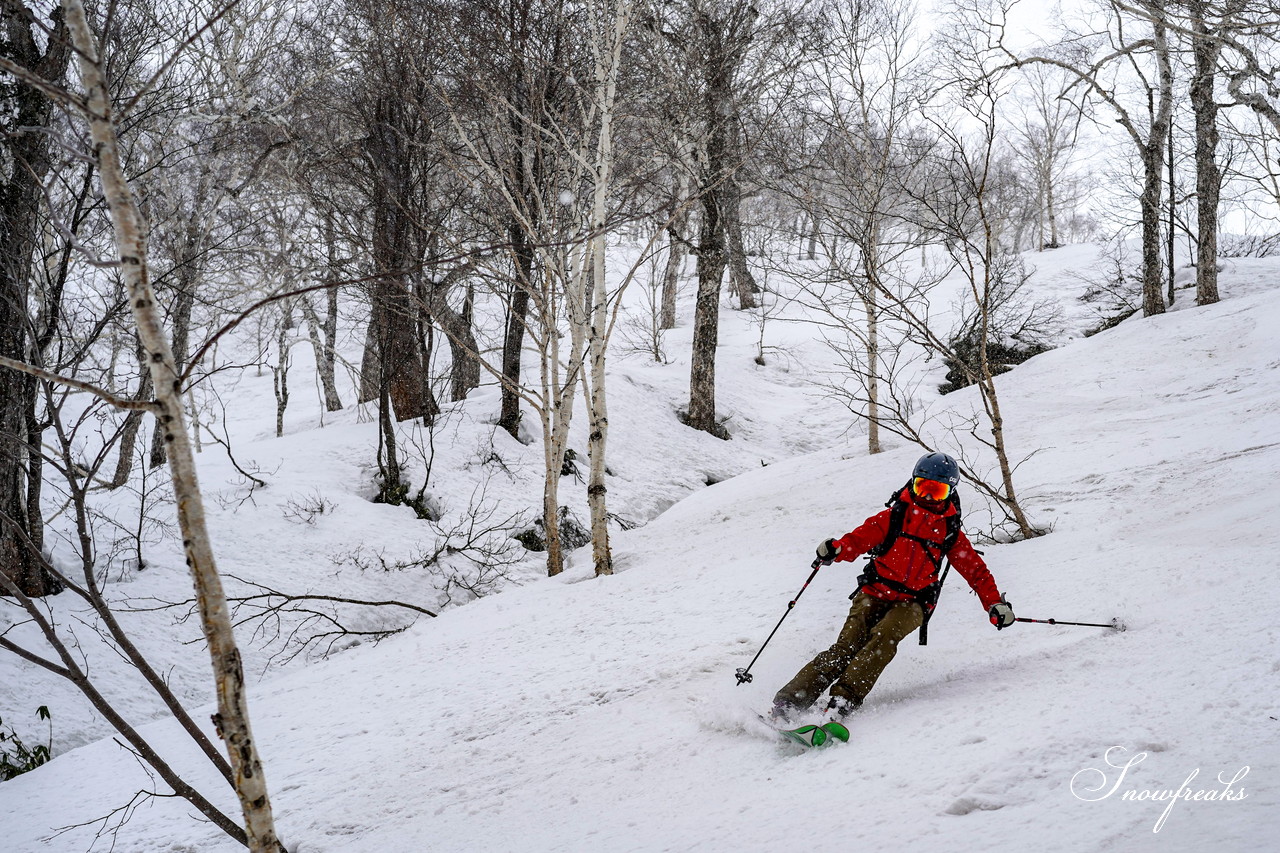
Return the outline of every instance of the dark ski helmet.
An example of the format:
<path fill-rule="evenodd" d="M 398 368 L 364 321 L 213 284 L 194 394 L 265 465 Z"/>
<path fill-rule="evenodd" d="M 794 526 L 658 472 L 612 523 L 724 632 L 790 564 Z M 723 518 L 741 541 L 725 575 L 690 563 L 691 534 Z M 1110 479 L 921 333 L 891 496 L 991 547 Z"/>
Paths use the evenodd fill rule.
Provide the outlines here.
<path fill-rule="evenodd" d="M 953 488 L 959 484 L 959 470 L 958 465 L 954 458 L 946 454 L 938 452 L 933 452 L 921 457 L 916 463 L 912 477 L 933 480 L 938 482 L 945 483 Z"/>

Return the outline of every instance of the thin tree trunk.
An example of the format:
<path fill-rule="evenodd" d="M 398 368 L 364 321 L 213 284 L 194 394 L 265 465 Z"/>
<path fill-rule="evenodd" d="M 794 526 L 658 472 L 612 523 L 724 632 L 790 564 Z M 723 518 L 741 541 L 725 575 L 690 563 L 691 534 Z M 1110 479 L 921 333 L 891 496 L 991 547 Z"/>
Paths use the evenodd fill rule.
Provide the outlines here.
<path fill-rule="evenodd" d="M 543 500 L 543 520 L 548 576 L 553 577 L 563 572 L 564 560 L 562 538 L 560 533 L 558 511 L 559 504 L 558 493 L 561 468 L 555 466 L 554 458 L 558 456 L 563 466 L 564 446 L 560 445 L 557 453 L 548 442 Z"/>
<path fill-rule="evenodd" d="M 415 276 L 413 295 L 413 299 L 417 309 L 415 319 L 415 336 L 419 350 L 422 354 L 422 371 L 419 377 L 424 403 L 424 410 L 421 415 L 423 425 L 432 426 L 440 412 L 440 408 L 434 394 L 431 377 L 435 340 L 433 319 L 430 312 L 429 283 L 424 285 L 422 277 Z"/>
<path fill-rule="evenodd" d="M 659 325 L 661 329 L 673 329 L 676 325 L 678 286 L 687 253 L 685 230 L 688 224 L 688 200 L 689 178 L 683 169 L 678 170 L 678 188 L 676 198 L 677 212 L 667 227 L 668 237 L 668 249 L 661 296 L 661 309 Z"/>
<path fill-rule="evenodd" d="M 1046 183 L 1046 214 L 1049 226 L 1049 244 L 1052 248 L 1056 248 L 1060 245 L 1059 240 L 1055 204 L 1055 197 L 1052 177 Z"/>
<path fill-rule="evenodd" d="M 1154 45 L 1158 71 L 1158 90 L 1155 94 L 1155 111 L 1145 144 L 1140 152 L 1144 170 L 1144 185 L 1140 200 L 1142 232 L 1143 282 L 1143 316 L 1152 316 L 1166 311 L 1162 286 L 1162 265 L 1160 249 L 1160 218 L 1163 181 L 1164 149 L 1172 119 L 1173 75 L 1167 40 L 1167 29 L 1160 20 L 1153 20 Z"/>
<path fill-rule="evenodd" d="M 569 429 L 573 418 L 576 391 L 579 386 L 586 338 L 585 252 L 575 245 L 569 251 L 569 259 L 565 264 L 563 303 L 567 313 L 570 350 L 567 360 L 561 357 L 561 335 L 557 333 L 560 296 L 548 290 L 535 301 L 537 320 L 542 332 L 539 336 L 540 404 L 537 408 L 543 433 L 544 464 L 543 522 L 547 552 L 547 569 L 549 577 L 562 573 L 564 560 L 559 511 L 559 487 L 564 466 Z"/>
<path fill-rule="evenodd" d="M 868 280 L 863 299 L 867 322 L 867 365 L 866 388 L 868 400 L 868 453 L 873 455 L 882 451 L 879 433 L 879 349 L 878 330 L 879 310 L 877 292 L 879 285 L 878 257 L 875 248 L 879 242 L 879 231 L 874 229 L 872 238 L 863 249 L 864 267 Z"/>
<path fill-rule="evenodd" d="M 664 330 L 676 328 L 677 319 L 677 300 L 680 276 L 687 254 L 684 235 L 673 227 L 669 228 L 668 251 L 662 286 L 659 328 Z"/>
<path fill-rule="evenodd" d="M 405 487 L 402 481 L 402 474 L 398 459 L 395 428 L 389 389 L 389 380 L 385 372 L 381 372 L 379 380 L 378 408 L 379 428 L 379 443 L 377 455 L 381 479 L 380 500 L 386 503 L 399 504 L 402 500 Z"/>
<path fill-rule="evenodd" d="M 326 312 L 324 322 L 320 323 L 309 300 L 302 301 L 314 348 L 319 338 L 323 348 L 315 353 L 327 412 L 340 411 L 344 407 L 336 387 L 336 374 L 339 292 L 339 287 L 331 286 L 326 289 Z M 332 219 L 326 215 L 324 229 L 327 263 L 327 275 L 332 283 L 339 265 L 336 242 Z"/>
<path fill-rule="evenodd" d="M 546 546 L 548 576 L 556 576 L 563 571 L 563 547 L 559 521 L 559 486 L 565 460 L 568 434 L 573 415 L 576 388 L 578 384 L 585 338 L 582 332 L 582 323 L 571 316 L 570 327 L 571 350 L 568 361 L 569 375 L 562 375 L 558 335 L 550 335 L 547 339 L 549 350 L 541 360 L 542 399 L 540 409 L 544 442 L 544 466 L 543 522 Z M 554 318 L 543 317 L 543 325 L 554 324 Z M 571 311 L 576 311 L 576 304 L 571 303 Z"/>
<path fill-rule="evenodd" d="M 979 325 L 978 344 L 980 391 L 989 420 L 993 448 L 1000 468 L 1003 493 L 1001 499 L 1007 513 L 1011 514 L 1024 540 L 1040 535 L 1031 525 L 1019 503 L 1013 481 L 1013 468 L 1009 461 L 1003 426 L 1003 420 L 994 377 L 989 358 L 989 346 L 991 313 L 989 308 L 994 287 L 993 268 L 999 246 L 993 234 L 984 196 L 985 190 L 985 172 L 984 181 L 977 195 L 977 206 L 986 233 L 981 260 L 982 269 L 982 286 L 978 308 Z M 988 154 L 991 149 L 988 135 Z"/>
<path fill-rule="evenodd" d="M 738 296 L 740 310 L 749 310 L 757 307 L 756 295 L 761 291 L 748 266 L 741 224 L 741 191 L 735 178 L 731 178 L 725 182 L 723 220 L 725 231 L 728 260 L 731 281 Z"/>
<path fill-rule="evenodd" d="M 1166 235 L 1167 295 L 1168 305 L 1173 305 L 1176 299 L 1175 283 L 1176 275 L 1175 250 L 1176 226 L 1176 206 L 1175 157 L 1173 125 L 1171 121 L 1167 136 L 1167 159 L 1168 213 Z"/>
<path fill-rule="evenodd" d="M 96 44 L 81 0 L 64 0 L 67 22 L 75 46 L 87 99 L 86 111 L 105 198 L 110 212 L 123 276 L 129 292 L 129 301 L 151 372 L 168 452 L 178 520 L 215 679 L 218 712 L 215 717 L 218 733 L 226 742 L 244 818 L 248 846 L 253 853 L 283 853 L 284 849 L 277 836 L 261 761 L 251 732 L 242 662 L 235 642 L 226 597 L 217 572 L 183 408 L 180 383 L 170 343 L 161 322 L 149 276 L 144 238 L 145 230 L 119 160 L 111 100 Z"/>
<path fill-rule="evenodd" d="M 329 383 L 333 388 L 333 407 L 328 411 L 336 411 L 343 407 L 336 390 L 335 373 L 337 354 L 337 344 L 339 311 L 338 288 L 331 287 L 326 290 L 326 312 L 325 321 L 322 328 L 324 334 L 325 348 L 323 363 L 323 369 L 328 378 Z"/>
<path fill-rule="evenodd" d="M 874 291 L 865 302 L 868 324 L 868 338 L 867 349 L 868 371 L 867 385 L 868 399 L 868 453 L 874 455 L 882 451 L 879 433 L 879 428 L 878 339 L 878 313 Z"/>
<path fill-rule="evenodd" d="M 497 425 L 518 440 L 520 419 L 519 394 L 521 375 L 522 350 L 532 287 L 534 254 L 521 223 L 513 220 L 509 229 L 514 250 L 516 276 L 511 288 L 508 304 L 507 319 L 502 356 L 501 373 L 503 380 L 501 391 L 500 413 Z"/>
<path fill-rule="evenodd" d="M 292 327 L 292 308 L 286 304 L 277 337 L 277 362 L 273 369 L 273 386 L 277 403 L 276 416 L 276 437 L 284 436 L 284 418 L 289 400 L 288 375 L 290 364 L 288 334 Z"/>
<path fill-rule="evenodd" d="M 180 374 L 185 369 L 188 357 L 191 317 L 197 285 L 200 273 L 193 265 L 198 263 L 202 240 L 197 236 L 190 236 L 184 243 L 186 261 L 177 278 L 177 290 L 173 311 L 172 347 L 176 367 Z M 148 464 L 153 469 L 163 466 L 167 460 L 163 438 L 163 431 L 158 424 L 154 431 Z M 190 228 L 195 228 L 194 222 Z"/>
<path fill-rule="evenodd" d="M 130 411 L 126 417 L 122 429 L 114 475 L 108 486 L 111 490 L 127 485 L 132 469 L 136 448 L 137 438 L 142 426 L 144 411 Z M 152 382 L 151 373 L 145 363 L 145 351 L 135 335 L 135 346 L 137 362 L 141 371 L 138 390 L 133 399 L 140 401 L 150 399 L 152 392 Z"/>
<path fill-rule="evenodd" d="M 455 269 L 438 282 L 429 282 L 427 288 L 427 311 L 444 332 L 450 346 L 451 366 L 451 399 L 456 402 L 465 399 L 472 389 L 479 387 L 481 371 L 479 348 L 472 326 L 474 302 L 474 287 L 468 283 L 461 311 L 455 311 L 448 301 L 448 292 L 471 270 L 469 266 Z"/>
<path fill-rule="evenodd" d="M 335 368 L 336 358 L 334 339 L 337 330 L 330 331 L 330 318 L 336 328 L 336 288 L 330 288 L 328 292 L 330 299 L 330 312 L 323 325 L 308 298 L 303 297 L 301 306 L 308 330 L 308 336 L 312 347 L 323 392 L 326 411 L 331 412 L 342 410 L 343 406 L 336 388 Z"/>
<path fill-rule="evenodd" d="M 372 316 L 366 329 L 366 338 L 362 353 L 359 387 L 357 397 L 358 404 L 363 404 L 379 399 L 381 391 L 381 359 L 378 346 L 378 337 L 376 324 Z"/>

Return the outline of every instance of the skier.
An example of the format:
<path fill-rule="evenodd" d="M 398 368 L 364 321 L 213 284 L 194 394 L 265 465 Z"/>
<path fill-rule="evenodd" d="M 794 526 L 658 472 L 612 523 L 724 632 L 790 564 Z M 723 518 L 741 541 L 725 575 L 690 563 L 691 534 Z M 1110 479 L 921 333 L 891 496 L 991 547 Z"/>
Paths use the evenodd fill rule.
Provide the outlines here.
<path fill-rule="evenodd" d="M 899 643 L 928 620 L 940 592 L 939 571 L 945 556 L 979 597 L 992 622 L 999 630 L 1014 624 L 1014 614 L 983 561 L 960 528 L 960 513 L 955 491 L 960 471 L 954 458 L 936 451 L 918 459 L 911 481 L 896 496 L 889 506 L 840 539 L 827 539 L 817 547 L 817 558 L 826 566 L 835 561 L 850 562 L 867 553 L 871 558 L 853 596 L 851 611 L 834 645 L 819 654 L 774 696 L 772 719 L 782 721 L 809 707 L 830 686 L 829 709 L 838 720 L 859 707 L 895 653 Z"/>

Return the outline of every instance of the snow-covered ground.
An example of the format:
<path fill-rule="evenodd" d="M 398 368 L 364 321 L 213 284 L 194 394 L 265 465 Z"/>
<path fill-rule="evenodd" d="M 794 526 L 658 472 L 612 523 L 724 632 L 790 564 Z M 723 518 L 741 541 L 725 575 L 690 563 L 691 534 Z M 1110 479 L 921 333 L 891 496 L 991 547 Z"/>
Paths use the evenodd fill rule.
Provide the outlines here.
<path fill-rule="evenodd" d="M 1017 482 L 1035 523 L 1054 526 L 1049 537 L 983 548 L 995 578 L 1021 617 L 1127 623 L 1127 632 L 1022 624 L 998 633 L 958 577 L 949 580 L 925 648 L 908 641 L 852 724 L 850 745 L 799 755 L 755 720 L 778 686 L 837 634 L 858 567 L 843 563 L 821 571 L 754 668 L 755 682 L 737 687 L 733 670 L 747 664 L 805 579 L 815 543 L 853 528 L 905 480 L 919 450 L 903 445 L 869 458 L 843 409 L 810 389 L 831 360 L 804 325 L 772 321 L 766 334 L 788 357 L 753 364 L 759 330 L 743 315 L 726 313 L 719 363 L 721 409 L 734 415 L 735 439 L 726 443 L 685 430 L 675 419 L 688 366 L 615 358 L 611 394 L 615 512 L 649 524 L 615 536 L 617 576 L 595 580 L 581 554 L 559 579 L 538 578 L 530 565 L 509 590 L 428 619 L 381 643 L 271 673 L 253 688 L 252 708 L 280 830 L 293 853 L 537 850 L 659 851 L 859 848 L 958 851 L 1018 844 L 1048 850 L 1269 850 L 1280 807 L 1280 627 L 1276 627 L 1280 461 L 1280 263 L 1233 260 L 1224 274 L 1224 302 L 1140 319 L 1036 357 L 999 380 L 1009 441 L 1021 459 Z M 295 421 L 291 435 L 236 448 L 275 476 L 250 504 L 213 505 L 222 569 L 319 589 L 336 552 L 362 545 L 409 549 L 423 533 L 411 511 L 364 502 L 373 429 L 347 413 L 320 430 Z M 130 755 L 107 738 L 64 753 L 42 768 L 0 786 L 5 851 L 87 850 L 97 826 L 53 836 L 54 829 L 103 816 L 153 784 Z M 174 800 L 145 804 L 118 833 L 117 851 L 232 851 L 238 847 Z M 231 815 L 236 803 L 170 721 L 158 720 L 143 731 Z M 441 450 L 443 470 L 465 472 L 497 400 L 481 394 L 454 417 L 470 419 Z M 532 449 L 509 442 L 510 474 L 486 474 L 496 500 L 525 501 L 538 474 Z M 1091 251 L 1079 247 L 1033 257 L 1042 290 L 1071 303 L 1070 268 L 1088 263 Z M 147 640 L 194 697 L 207 663 L 158 629 Z M 315 488 L 339 506 L 311 526 L 281 518 L 286 500 Z M 6 721 L 31 702 L 28 671 L 5 659 L 0 704 Z M 162 562 L 127 579 L 150 595 L 179 594 L 186 576 Z M 1223 790 L 1222 777 L 1240 799 L 1172 803 L 1124 793 Z M 258 393 L 257 430 L 269 429 L 270 379 L 245 380 L 243 411 Z M 94 728 L 67 692 L 44 701 L 87 738 Z M 962 414 L 976 404 L 971 390 L 932 404 Z M 231 474 L 209 457 L 205 477 L 215 493 Z M 687 349 L 687 324 L 666 342 L 673 357 Z M 466 492 L 457 486 L 438 497 L 458 512 Z M 408 601 L 413 578 L 393 578 Z"/>

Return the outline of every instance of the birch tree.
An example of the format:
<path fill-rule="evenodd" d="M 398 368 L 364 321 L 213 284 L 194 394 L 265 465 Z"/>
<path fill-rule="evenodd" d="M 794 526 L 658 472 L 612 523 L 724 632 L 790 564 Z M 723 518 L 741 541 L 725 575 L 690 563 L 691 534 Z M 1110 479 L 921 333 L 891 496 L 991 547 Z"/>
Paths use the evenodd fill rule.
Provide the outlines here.
<path fill-rule="evenodd" d="M 890 316 L 907 328 L 914 342 L 958 365 L 978 391 L 979 412 L 960 427 L 996 458 L 996 483 L 989 482 L 962 444 L 958 453 L 965 478 L 992 501 L 1014 529 L 1014 538 L 1032 538 L 1045 532 L 1033 525 L 1017 493 L 1010 444 L 996 377 L 998 372 L 989 355 L 996 328 L 995 306 L 1021 273 L 1020 260 L 1001 245 L 1002 140 L 999 130 L 999 104 L 1007 86 L 994 62 L 997 53 L 985 42 L 983 33 L 955 21 L 941 34 L 934 57 L 940 96 L 923 111 L 937 139 L 929 156 L 931 175 L 908 188 L 918 225 L 941 238 L 950 257 L 951 268 L 940 273 L 926 269 L 914 275 L 887 276 L 874 283 Z M 939 334 L 929 318 L 930 292 L 954 269 L 965 283 L 966 311 L 972 319 L 976 357 L 968 358 Z M 900 410 L 897 418 L 887 419 L 901 435 L 932 449 L 930 436 Z"/>
<path fill-rule="evenodd" d="M 754 306 L 754 283 L 746 263 L 741 229 L 742 173 L 752 147 L 744 136 L 748 119 L 767 127 L 783 104 L 790 103 L 791 81 L 821 28 L 812 3 L 739 3 L 726 0 L 680 0 L 669 3 L 646 3 L 642 23 L 648 36 L 647 58 L 657 67 L 657 80 L 680 127 L 694 140 L 697 169 L 696 194 L 700 211 L 698 234 L 690 241 L 696 253 L 696 290 L 688 408 L 683 418 L 689 426 L 727 439 L 727 432 L 717 419 L 715 393 L 715 358 L 719 335 L 719 305 L 724 275 L 729 270 L 742 308 Z"/>
<path fill-rule="evenodd" d="M 619 77 L 625 40 L 632 13 L 631 0 L 608 0 L 603 4 L 590 6 L 588 23 L 592 36 L 590 41 L 593 72 L 591 93 L 598 124 L 591 172 L 592 200 L 589 226 L 592 279 L 590 296 L 591 312 L 587 327 L 590 368 L 583 376 L 589 430 L 588 443 L 590 466 L 587 488 L 591 520 L 593 559 L 597 576 L 613 574 L 611 550 L 609 545 L 606 474 L 606 452 L 608 433 L 606 382 L 606 353 L 612 325 L 609 309 L 611 295 L 606 279 L 606 257 L 609 205 L 615 159 L 614 129 Z"/>
<path fill-rule="evenodd" d="M 277 837 L 261 762 L 250 727 L 242 662 L 233 634 L 225 594 L 216 568 L 183 407 L 182 388 L 169 340 L 162 323 L 150 279 L 143 220 L 121 165 L 116 110 L 97 39 L 89 23 L 82 0 L 62 0 L 66 29 L 76 56 L 83 94 L 73 93 L 27 69 L 0 62 L 0 69 L 16 75 L 62 106 L 75 112 L 87 126 L 101 185 L 111 217 L 121 273 L 128 293 L 130 307 L 152 379 L 156 399 L 148 404 L 161 426 L 169 458 L 179 526 L 214 672 L 218 711 L 215 718 L 219 736 L 225 741 L 244 817 L 247 846 L 255 853 L 279 853 L 284 849 Z M 10 369 L 32 369 L 8 358 L 3 364 Z M 119 403 L 110 393 L 94 389 L 100 397 Z"/>
<path fill-rule="evenodd" d="M 1027 68 L 1025 93 L 1019 100 L 1016 118 L 1010 123 L 1019 158 L 1036 183 L 1036 251 L 1060 247 L 1059 213 L 1064 201 L 1064 188 L 1069 183 L 1067 173 L 1078 138 L 1083 115 L 1063 93 L 1070 88 L 1070 81 L 1061 70 L 1038 65 Z"/>
<path fill-rule="evenodd" d="M 869 0 L 853 0 L 833 8 L 830 49 L 817 66 L 813 92 L 823 137 L 814 158 L 817 169 L 813 179 L 824 187 L 821 194 L 807 193 L 800 201 L 825 227 L 814 230 L 814 240 L 823 246 L 828 278 L 837 278 L 848 287 L 866 322 L 857 329 L 840 317 L 837 324 L 850 330 L 863 352 L 858 378 L 864 388 L 868 453 L 881 452 L 879 401 L 882 372 L 880 364 L 881 292 L 892 267 L 901 263 L 916 241 L 904 225 L 908 196 L 903 189 L 919 179 L 920 148 L 912 124 L 924 94 L 921 47 L 912 36 L 916 8 Z M 850 299 L 823 291 L 814 306 L 820 311 L 844 310 Z"/>
<path fill-rule="evenodd" d="M 1110 0 L 1090 24 L 1098 29 L 1096 37 L 1081 39 L 1070 36 L 1053 52 L 1021 57 L 1003 43 L 1003 22 L 1012 3 L 963 0 L 967 27 L 989 34 L 994 47 L 1004 52 L 1013 68 L 1042 63 L 1068 72 L 1074 84 L 1063 94 L 1076 93 L 1081 111 L 1088 109 L 1089 102 L 1101 103 L 1109 109 L 1129 139 L 1142 169 L 1142 186 L 1138 196 L 1141 219 L 1143 314 L 1149 316 L 1165 312 L 1161 247 L 1161 218 L 1166 148 L 1173 114 L 1174 78 L 1166 0 L 1134 0 L 1132 6 L 1140 11 L 1139 15 L 1130 14 L 1122 0 Z"/>

